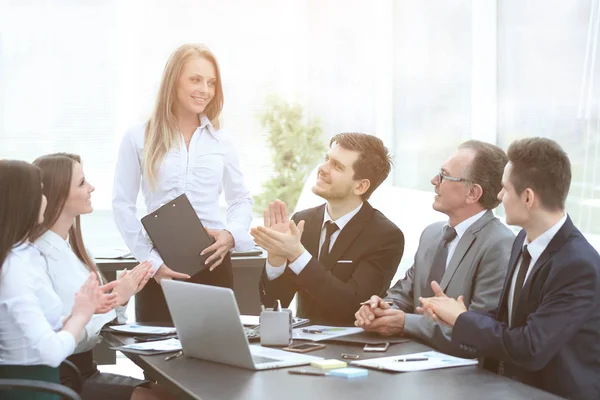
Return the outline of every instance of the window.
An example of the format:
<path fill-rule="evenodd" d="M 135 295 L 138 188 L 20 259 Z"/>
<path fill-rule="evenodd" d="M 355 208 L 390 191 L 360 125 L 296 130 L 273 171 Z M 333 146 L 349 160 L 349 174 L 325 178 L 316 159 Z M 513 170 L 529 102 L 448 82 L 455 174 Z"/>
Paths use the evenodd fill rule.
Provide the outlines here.
<path fill-rule="evenodd" d="M 274 93 L 303 104 L 309 116 L 321 119 L 327 137 L 342 131 L 365 131 L 381 136 L 395 155 L 395 168 L 389 182 L 414 191 L 416 197 L 432 193 L 430 179 L 458 144 L 472 137 L 493 142 L 505 147 L 517 137 L 540 135 L 556 139 L 572 157 L 574 177 L 567 210 L 591 242 L 600 248 L 599 72 L 596 52 L 600 22 L 598 0 L 467 1 L 457 0 L 426 2 L 403 0 L 332 0 L 283 2 L 278 0 L 237 1 L 175 0 L 170 2 L 131 0 L 116 1 L 32 0 L 25 2 L 4 2 L 0 8 L 0 157 L 30 160 L 48 152 L 65 151 L 81 154 L 88 179 L 97 187 L 94 196 L 95 213 L 84 218 L 84 232 L 89 246 L 123 246 L 110 215 L 113 172 L 119 142 L 126 129 L 145 120 L 150 113 L 163 68 L 170 53 L 184 42 L 204 42 L 216 53 L 221 66 L 225 89 L 224 128 L 236 144 L 250 193 L 257 195 L 272 169 L 264 135 L 256 117 L 267 95 Z M 416 248 L 405 248 L 408 264 Z M 146 212 L 140 198 L 140 215 Z"/>
<path fill-rule="evenodd" d="M 599 19 L 598 1 L 575 1 L 571 2 L 534 0 L 529 2 L 498 1 L 498 144 L 505 148 L 515 139 L 527 136 L 544 136 L 555 140 L 565 149 L 571 160 L 573 177 L 567 204 L 567 210 L 576 225 L 596 247 L 600 250 L 600 148 L 600 86 L 599 82 L 600 70 L 597 59 Z"/>

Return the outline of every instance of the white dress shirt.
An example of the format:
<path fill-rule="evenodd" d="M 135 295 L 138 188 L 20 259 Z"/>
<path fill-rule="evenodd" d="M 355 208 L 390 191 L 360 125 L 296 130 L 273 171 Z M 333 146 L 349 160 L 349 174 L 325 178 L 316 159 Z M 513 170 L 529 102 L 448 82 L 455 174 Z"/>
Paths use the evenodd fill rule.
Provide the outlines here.
<path fill-rule="evenodd" d="M 13 248 L 9 253 L 1 269 L 0 276 L 0 365 L 48 365 L 55 368 L 75 350 L 76 340 L 71 333 L 62 330 L 63 305 L 55 292 L 45 267 L 45 262 L 39 251 L 29 244 L 26 243 Z"/>
<path fill-rule="evenodd" d="M 449 264 L 460 240 L 466 231 L 478 220 L 488 211 L 484 210 L 457 224 L 454 228 L 457 234 L 455 238 L 447 244 L 448 255 L 446 261 L 446 269 Z M 446 226 L 450 225 L 447 222 L 445 225 Z"/>
<path fill-rule="evenodd" d="M 523 281 L 523 288 L 527 280 L 530 273 L 535 264 L 550 242 L 566 221 L 567 217 L 567 213 L 554 225 L 531 242 L 526 237 L 522 247 L 526 245 L 531 257 L 530 263 L 524 280 Z M 512 277 L 509 291 L 508 312 L 509 327 L 512 323 L 512 314 L 514 299 L 514 294 L 518 273 L 521 266 L 522 256 L 521 256 L 515 269 Z"/>
<path fill-rule="evenodd" d="M 48 274 L 55 291 L 63 303 L 62 315 L 69 316 L 74 304 L 75 295 L 88 278 L 90 272 L 72 250 L 68 242 L 54 232 L 49 230 L 37 240 L 34 244 L 46 259 Z M 83 337 L 79 342 L 74 352 L 79 353 L 90 350 L 101 340 L 100 331 L 103 326 L 117 317 L 121 323 L 126 322 L 125 307 L 117 307 L 116 311 L 112 310 L 104 314 L 94 314 L 85 328 Z M 98 276 L 99 281 L 103 285 L 102 277 Z"/>
<path fill-rule="evenodd" d="M 153 269 L 157 270 L 164 262 L 143 230 L 142 224 L 136 215 L 136 204 L 140 183 L 148 214 L 180 195 L 185 193 L 204 226 L 213 229 L 225 229 L 231 233 L 235 242 L 234 250 L 246 250 L 254 246 L 249 230 L 252 218 L 252 200 L 244 182 L 239 166 L 237 154 L 232 144 L 226 140 L 221 131 L 215 131 L 207 117 L 201 116 L 200 125 L 194 133 L 187 149 L 183 137 L 178 145 L 168 151 L 157 169 L 157 179 L 153 190 L 144 172 L 143 163 L 143 152 L 145 125 L 135 127 L 125 134 L 120 147 L 115 173 L 112 204 L 115 222 L 126 244 L 136 259 L 140 261 L 151 260 Z M 220 218 L 219 197 L 223 191 L 228 205 L 226 223 Z"/>
<path fill-rule="evenodd" d="M 335 222 L 339 229 L 332 233 L 328 251 L 331 251 L 337 238 L 343 229 L 355 215 L 359 212 L 363 205 L 362 202 L 357 208 L 334 221 L 329 214 L 327 210 L 327 206 L 325 206 L 324 216 L 319 243 L 317 259 L 319 258 L 322 246 L 326 238 L 325 222 L 330 221 Z M 302 255 L 287 266 L 297 275 L 301 273 L 313 256 L 306 250 L 305 250 Z M 282 275 L 285 270 L 285 265 L 275 267 L 269 264 L 268 259 L 266 262 L 266 272 L 269 280 L 273 280 Z"/>

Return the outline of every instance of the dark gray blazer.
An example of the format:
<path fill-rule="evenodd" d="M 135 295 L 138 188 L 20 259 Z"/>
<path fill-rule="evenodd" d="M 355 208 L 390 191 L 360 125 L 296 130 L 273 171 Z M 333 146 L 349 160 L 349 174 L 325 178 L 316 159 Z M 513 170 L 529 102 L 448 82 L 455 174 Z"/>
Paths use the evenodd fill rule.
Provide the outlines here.
<path fill-rule="evenodd" d="M 489 209 L 482 217 L 469 227 L 459 241 L 446 270 L 440 284 L 445 293 L 451 297 L 464 296 L 465 305 L 472 311 L 489 312 L 497 307 L 507 270 L 511 249 L 515 236 Z M 420 305 L 419 298 L 431 283 L 427 281 L 439 241 L 441 240 L 444 222 L 438 222 L 428 226 L 422 233 L 413 264 L 404 277 L 388 290 L 386 298 L 392 300 L 395 306 L 406 313 L 404 333 L 446 353 L 467 357 L 473 356 L 451 343 L 452 329 L 435 323 L 426 317 L 415 313 L 415 308 Z"/>

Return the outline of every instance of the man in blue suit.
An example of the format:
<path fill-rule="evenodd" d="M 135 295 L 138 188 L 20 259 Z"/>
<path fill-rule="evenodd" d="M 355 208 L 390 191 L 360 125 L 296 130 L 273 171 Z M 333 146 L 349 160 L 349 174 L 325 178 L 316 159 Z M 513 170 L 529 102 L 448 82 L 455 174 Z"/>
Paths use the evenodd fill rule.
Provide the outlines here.
<path fill-rule="evenodd" d="M 503 177 L 503 188 L 499 194 L 505 208 L 507 223 L 523 227 L 513 245 L 506 279 L 498 308 L 492 314 L 481 314 L 465 310 L 461 295 L 457 300 L 445 296 L 437 283 L 431 283 L 436 297 L 421 299 L 424 312 L 432 318 L 453 327 L 452 341 L 474 356 L 484 356 L 484 367 L 509 377 L 564 397 L 575 399 L 600 399 L 600 256 L 575 226 L 564 210 L 571 179 L 571 167 L 566 153 L 552 140 L 541 138 L 530 138 L 513 142 L 508 149 L 508 162 Z"/>

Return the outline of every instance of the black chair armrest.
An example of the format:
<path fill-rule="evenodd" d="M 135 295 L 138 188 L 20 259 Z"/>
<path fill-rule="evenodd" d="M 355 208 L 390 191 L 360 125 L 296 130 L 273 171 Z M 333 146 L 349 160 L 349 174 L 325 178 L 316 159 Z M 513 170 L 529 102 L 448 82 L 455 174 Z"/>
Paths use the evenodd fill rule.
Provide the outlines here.
<path fill-rule="evenodd" d="M 71 389 L 65 386 L 55 383 L 34 380 L 22 379 L 0 379 L 0 390 L 4 389 L 15 390 L 31 390 L 37 392 L 45 392 L 58 395 L 64 398 L 74 400 L 81 400 L 79 395 Z"/>
<path fill-rule="evenodd" d="M 78 393 L 81 393 L 82 388 L 83 384 L 83 380 L 80 371 L 76 365 L 67 359 L 66 359 L 61 363 L 60 368 L 61 370 L 66 372 L 73 390 Z"/>

